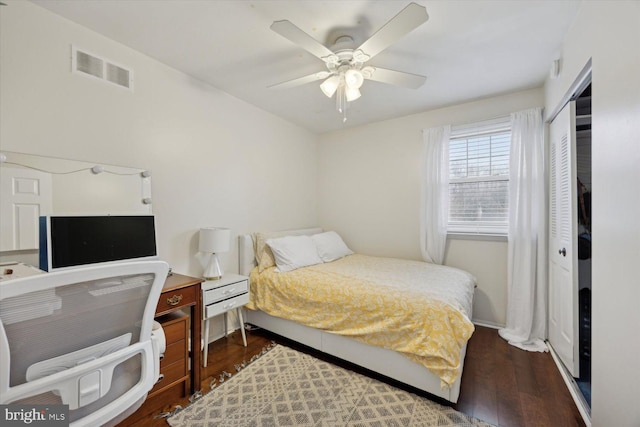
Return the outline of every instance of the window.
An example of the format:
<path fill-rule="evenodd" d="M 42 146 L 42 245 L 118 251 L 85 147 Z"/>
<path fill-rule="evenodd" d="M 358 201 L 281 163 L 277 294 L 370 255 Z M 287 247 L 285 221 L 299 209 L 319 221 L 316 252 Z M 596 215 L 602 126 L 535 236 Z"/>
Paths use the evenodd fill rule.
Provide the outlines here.
<path fill-rule="evenodd" d="M 509 158 L 511 134 L 509 117 L 471 124 L 452 127 L 449 148 L 449 209 L 448 232 L 455 234 L 477 234 L 506 235 L 508 230 L 509 198 Z"/>

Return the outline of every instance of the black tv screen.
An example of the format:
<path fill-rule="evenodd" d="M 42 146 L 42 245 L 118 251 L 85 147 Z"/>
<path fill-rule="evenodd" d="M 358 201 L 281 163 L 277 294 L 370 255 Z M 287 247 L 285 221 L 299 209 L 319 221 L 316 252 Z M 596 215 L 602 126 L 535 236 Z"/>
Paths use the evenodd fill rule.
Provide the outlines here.
<path fill-rule="evenodd" d="M 139 216 L 50 216 L 47 224 L 48 232 L 47 240 L 49 256 L 47 270 L 84 265 L 157 256 L 154 218 L 151 214 Z"/>

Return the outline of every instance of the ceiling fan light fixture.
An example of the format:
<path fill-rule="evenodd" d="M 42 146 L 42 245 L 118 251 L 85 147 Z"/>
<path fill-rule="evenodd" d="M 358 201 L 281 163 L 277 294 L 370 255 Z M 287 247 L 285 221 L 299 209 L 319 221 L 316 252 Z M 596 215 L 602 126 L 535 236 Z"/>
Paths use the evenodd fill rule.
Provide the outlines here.
<path fill-rule="evenodd" d="M 359 89 L 362 85 L 364 81 L 363 75 L 361 71 L 356 69 L 350 69 L 345 72 L 345 83 L 348 89 Z"/>
<path fill-rule="evenodd" d="M 325 80 L 320 86 L 323 93 L 329 98 L 330 98 L 334 95 L 340 84 L 340 77 L 337 75 L 333 75 Z"/>
<path fill-rule="evenodd" d="M 345 96 L 347 101 L 350 102 L 357 100 L 361 95 L 361 93 L 358 88 L 351 88 L 347 87 L 345 91 Z"/>

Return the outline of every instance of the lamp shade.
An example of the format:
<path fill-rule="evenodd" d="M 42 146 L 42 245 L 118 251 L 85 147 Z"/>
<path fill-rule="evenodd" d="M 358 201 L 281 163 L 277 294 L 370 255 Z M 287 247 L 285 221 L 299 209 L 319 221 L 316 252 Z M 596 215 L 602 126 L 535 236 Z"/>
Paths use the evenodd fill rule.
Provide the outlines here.
<path fill-rule="evenodd" d="M 358 89 L 362 86 L 364 79 L 362 72 L 356 69 L 348 69 L 345 74 L 345 80 L 346 86 L 350 89 Z"/>
<path fill-rule="evenodd" d="M 345 96 L 347 101 L 349 102 L 357 100 L 361 95 L 359 89 L 355 88 L 347 88 L 345 91 Z"/>
<path fill-rule="evenodd" d="M 201 228 L 199 235 L 199 251 L 206 253 L 215 253 L 228 252 L 230 245 L 230 230 L 227 228 L 208 227 L 206 228 Z"/>
<path fill-rule="evenodd" d="M 335 93 L 340 83 L 340 77 L 337 75 L 333 75 L 325 80 L 320 86 L 322 91 L 327 97 L 331 98 Z"/>

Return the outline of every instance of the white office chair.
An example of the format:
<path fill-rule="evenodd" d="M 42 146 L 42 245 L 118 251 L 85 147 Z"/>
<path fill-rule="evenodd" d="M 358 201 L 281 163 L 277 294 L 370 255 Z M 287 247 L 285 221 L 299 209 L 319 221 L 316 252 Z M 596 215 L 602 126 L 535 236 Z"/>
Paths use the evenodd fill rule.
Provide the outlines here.
<path fill-rule="evenodd" d="M 115 424 L 134 412 L 143 402 L 159 376 L 159 361 L 164 338 L 154 339 L 152 332 L 154 313 L 168 270 L 167 263 L 157 261 L 123 263 L 106 266 L 81 268 L 0 282 L 0 404 L 68 404 L 70 425 L 74 427 Z"/>

